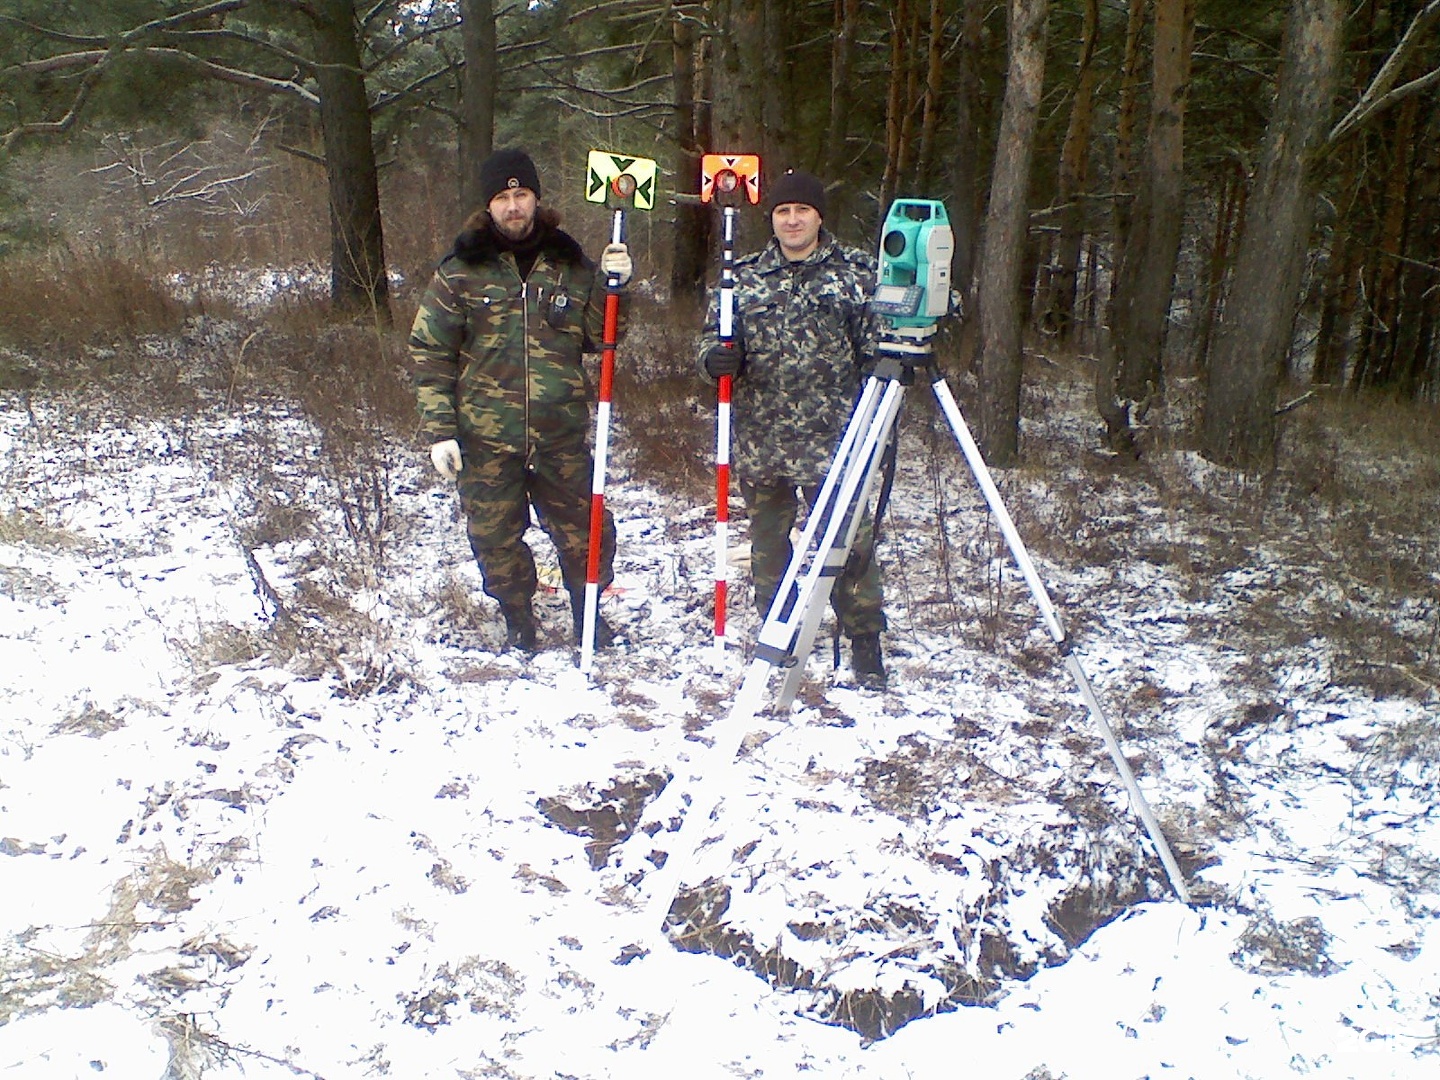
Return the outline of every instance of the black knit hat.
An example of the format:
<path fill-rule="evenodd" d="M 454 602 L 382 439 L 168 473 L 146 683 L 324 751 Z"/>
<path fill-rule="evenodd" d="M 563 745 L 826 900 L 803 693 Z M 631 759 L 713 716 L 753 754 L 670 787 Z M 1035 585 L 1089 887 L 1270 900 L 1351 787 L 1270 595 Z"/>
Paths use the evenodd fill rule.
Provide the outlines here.
<path fill-rule="evenodd" d="M 813 207 L 823 219 L 826 211 L 826 199 L 824 184 L 814 175 L 804 171 L 789 170 L 776 180 L 771 186 L 769 193 L 769 205 L 772 212 L 776 206 L 787 203 L 800 203 Z"/>
<path fill-rule="evenodd" d="M 516 148 L 498 149 L 488 156 L 482 165 L 480 173 L 480 193 L 483 204 L 487 205 L 500 192 L 508 188 L 525 188 L 531 190 L 538 199 L 541 195 L 541 188 L 536 168 L 530 156 L 523 150 Z"/>

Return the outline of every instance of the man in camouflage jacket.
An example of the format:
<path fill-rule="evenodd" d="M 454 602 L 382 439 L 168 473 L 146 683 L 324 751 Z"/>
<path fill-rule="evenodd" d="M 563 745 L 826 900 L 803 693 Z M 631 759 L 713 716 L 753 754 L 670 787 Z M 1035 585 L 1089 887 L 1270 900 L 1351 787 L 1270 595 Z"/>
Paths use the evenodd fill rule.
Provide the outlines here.
<path fill-rule="evenodd" d="M 876 329 L 869 305 L 875 289 L 878 264 L 871 255 L 839 243 L 823 226 L 825 186 L 809 173 L 790 171 L 770 188 L 772 238 L 760 252 L 738 259 L 735 266 L 735 347 L 727 348 L 718 341 L 718 293 L 713 297 L 700 362 L 711 379 L 733 375 L 732 408 L 734 465 L 749 519 L 755 600 L 762 617 L 768 612 L 783 574 L 793 556 L 790 534 L 798 513 L 797 490 L 812 507 L 864 382 L 874 364 Z M 841 629 L 851 640 L 851 666 L 860 685 L 880 689 L 886 684 L 879 639 L 885 623 L 880 575 L 873 557 L 873 529 L 867 516 L 860 525 L 846 565 L 830 596 Z"/>
<path fill-rule="evenodd" d="M 593 390 L 581 356 L 602 346 L 607 275 L 622 287 L 634 270 L 625 244 L 607 245 L 598 271 L 573 238 L 559 228 L 559 215 L 539 205 L 540 183 L 533 161 L 522 150 L 498 150 L 481 165 L 481 191 L 487 207 L 473 214 L 438 267 L 417 311 L 409 339 L 413 383 L 423 431 L 432 440 L 431 457 L 439 473 L 457 483 L 470 543 L 484 580 L 485 592 L 500 603 L 510 646 L 532 653 L 538 646 L 532 602 L 538 579 L 532 551 L 524 539 L 532 508 L 558 551 L 564 585 L 570 594 L 577 642 L 580 634 L 588 553 L 593 461 L 586 441 Z M 599 586 L 611 581 L 615 538 L 613 518 L 604 512 Z M 612 634 L 603 619 L 596 619 L 596 644 L 608 644 Z"/>

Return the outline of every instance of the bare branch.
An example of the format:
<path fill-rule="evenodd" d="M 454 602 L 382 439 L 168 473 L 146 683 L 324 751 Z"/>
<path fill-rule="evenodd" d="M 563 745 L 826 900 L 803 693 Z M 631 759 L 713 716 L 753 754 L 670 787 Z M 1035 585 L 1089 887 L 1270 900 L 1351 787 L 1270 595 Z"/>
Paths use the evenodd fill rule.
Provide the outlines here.
<path fill-rule="evenodd" d="M 216 41 L 237 42 L 269 53 L 304 70 L 312 70 L 315 65 L 313 59 L 262 37 L 227 28 L 186 31 L 168 36 L 184 42 L 195 41 Z"/>
<path fill-rule="evenodd" d="M 1274 411 L 1275 416 L 1283 415 L 1299 407 L 1315 396 L 1316 391 L 1312 389 L 1303 394 L 1299 397 L 1276 407 Z"/>
<path fill-rule="evenodd" d="M 326 160 L 323 155 L 319 155 L 300 147 L 282 143 L 277 143 L 276 148 L 285 153 L 321 167 L 326 167 Z"/>
<path fill-rule="evenodd" d="M 128 42 L 155 32 L 170 30 L 197 22 L 215 15 L 241 10 L 249 6 L 252 0 L 216 0 L 218 1 L 198 8 L 153 20 L 129 31 L 121 38 L 122 42 Z"/>
<path fill-rule="evenodd" d="M 661 102 L 635 105 L 628 108 L 612 110 L 603 110 L 588 107 L 574 101 L 566 101 L 570 108 L 589 117 L 597 119 L 616 119 L 641 116 L 651 112 L 662 112 L 673 107 L 673 103 Z M 541 88 L 559 90 L 563 87 Z"/>
<path fill-rule="evenodd" d="M 1357 114 L 1354 109 L 1335 128 L 1327 139 L 1327 144 L 1332 145 L 1343 139 L 1380 113 L 1407 97 L 1425 90 L 1440 82 L 1440 69 L 1436 69 L 1420 77 L 1393 89 L 1374 101 L 1362 112 Z"/>
<path fill-rule="evenodd" d="M 62 134 L 74 126 L 99 79 L 117 57 L 127 53 L 146 54 L 173 59 L 220 80 L 299 97 L 310 104 L 318 104 L 318 98 L 293 80 L 273 78 L 220 65 L 174 48 L 140 44 L 151 38 L 191 34 L 183 28 L 211 17 L 245 9 L 252 0 L 220 0 L 150 21 L 125 32 L 112 42 L 107 38 L 70 35 L 1 15 L 0 21 L 20 26 L 47 38 L 72 44 L 106 44 L 105 49 L 85 49 L 8 66 L 0 75 L 33 75 L 84 68 L 89 69 L 66 114 L 57 120 L 23 123 L 0 137 L 0 145 L 7 149 L 23 136 Z M 300 64 L 305 60 L 292 54 L 286 58 Z M 251 39 L 251 43 L 264 46 L 268 43 Z M 205 31 L 193 31 L 198 39 Z"/>
<path fill-rule="evenodd" d="M 460 66 L 460 62 L 456 61 L 446 66 L 420 76 L 408 84 L 398 89 L 378 94 L 372 105 L 372 112 L 378 113 L 414 96 L 421 90 L 430 84 L 452 73 Z"/>
<path fill-rule="evenodd" d="M 123 48 L 154 34 L 167 32 L 216 15 L 244 9 L 252 0 L 219 0 L 202 7 L 153 20 L 127 31 L 113 42 L 104 35 L 76 35 L 2 14 L 0 21 L 26 29 L 44 38 L 66 44 L 96 48 L 109 47 Z"/>
<path fill-rule="evenodd" d="M 0 23 L 5 23 L 22 28 L 44 38 L 70 45 L 100 47 L 108 44 L 103 36 L 70 34 L 23 20 L 10 15 L 0 14 Z"/>
<path fill-rule="evenodd" d="M 22 62 L 0 70 L 0 75 L 23 74 L 44 74 L 76 68 L 107 64 L 112 56 L 111 50 L 100 49 L 59 54 L 55 56 Z"/>
<path fill-rule="evenodd" d="M 1405 66 L 1420 46 L 1422 38 L 1440 16 L 1440 0 L 1430 0 L 1426 7 L 1416 14 L 1399 42 L 1356 104 L 1332 129 L 1327 139 L 1327 144 L 1334 145 L 1395 102 L 1433 84 L 1440 75 L 1436 71 L 1391 91 L 1392 87 L 1401 75 Z"/>
<path fill-rule="evenodd" d="M 133 52 L 170 59 L 222 81 L 295 97 L 312 106 L 318 106 L 320 102 L 317 94 L 291 79 L 274 78 L 218 64 L 182 50 L 165 47 L 144 47 Z"/>
<path fill-rule="evenodd" d="M 17 141 L 26 136 L 63 134 L 73 127 L 111 59 L 107 56 L 94 64 L 84 76 L 67 113 L 58 120 L 20 124 L 0 138 L 0 148 L 8 152 Z"/>
<path fill-rule="evenodd" d="M 380 53 L 376 54 L 372 62 L 366 66 L 366 71 L 373 71 L 383 66 L 396 56 L 404 54 L 413 44 L 455 29 L 461 25 L 458 19 L 448 22 L 426 27 L 423 31 L 410 36 L 396 39 L 391 47 Z"/>
<path fill-rule="evenodd" d="M 586 21 L 597 15 L 603 15 L 607 21 L 615 21 L 619 18 L 658 18 L 669 5 L 665 3 L 657 3 L 652 0 L 600 0 L 600 2 L 573 12 L 566 17 L 564 25 L 572 25 L 578 22 Z"/>

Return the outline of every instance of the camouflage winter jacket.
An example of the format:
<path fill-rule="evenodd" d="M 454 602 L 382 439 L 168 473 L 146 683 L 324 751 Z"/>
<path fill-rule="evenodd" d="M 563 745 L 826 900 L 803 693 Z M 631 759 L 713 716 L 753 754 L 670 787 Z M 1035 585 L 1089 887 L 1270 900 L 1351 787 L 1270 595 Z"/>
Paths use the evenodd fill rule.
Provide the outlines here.
<path fill-rule="evenodd" d="M 739 477 L 755 482 L 787 478 L 800 483 L 817 483 L 823 478 L 854 407 L 860 386 L 874 365 L 875 321 L 868 306 L 876 285 L 877 263 L 868 253 L 843 245 L 823 229 L 816 250 L 800 262 L 787 261 L 774 238 L 759 252 L 735 261 L 735 335 L 744 348 L 745 363 L 732 388 L 733 455 Z M 718 340 L 718 289 L 713 293 L 701 354 Z"/>
<path fill-rule="evenodd" d="M 497 246 L 486 214 L 477 214 L 459 236 L 451 253 L 439 265 L 416 313 L 408 343 L 418 409 L 424 433 L 434 442 L 457 437 L 464 446 L 528 454 L 534 448 L 587 430 L 592 386 L 582 363 L 582 353 L 602 347 L 605 298 L 604 280 L 573 238 L 550 223 L 536 222 L 544 231 L 529 277 L 522 280 L 513 254 Z"/>

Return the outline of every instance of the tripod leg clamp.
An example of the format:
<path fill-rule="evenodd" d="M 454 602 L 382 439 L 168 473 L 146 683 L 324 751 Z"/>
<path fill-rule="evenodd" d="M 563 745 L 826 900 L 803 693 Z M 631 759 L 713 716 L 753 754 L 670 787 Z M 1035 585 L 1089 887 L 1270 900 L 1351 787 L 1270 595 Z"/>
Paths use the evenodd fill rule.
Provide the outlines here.
<path fill-rule="evenodd" d="M 754 658 L 765 661 L 777 667 L 790 668 L 795 666 L 798 659 L 793 651 L 757 642 L 754 653 Z"/>

